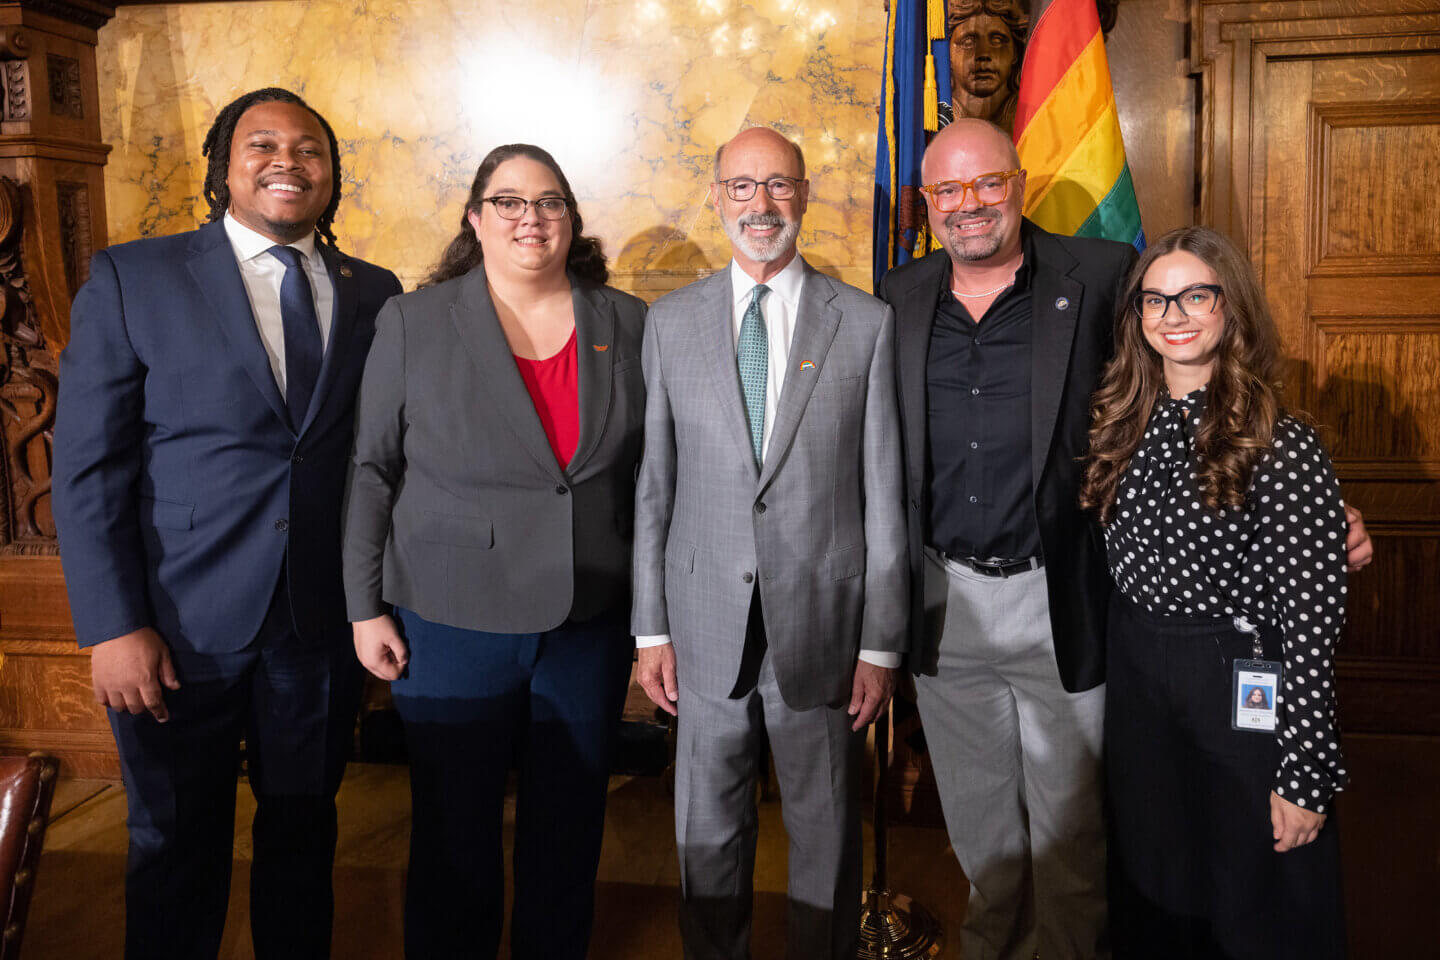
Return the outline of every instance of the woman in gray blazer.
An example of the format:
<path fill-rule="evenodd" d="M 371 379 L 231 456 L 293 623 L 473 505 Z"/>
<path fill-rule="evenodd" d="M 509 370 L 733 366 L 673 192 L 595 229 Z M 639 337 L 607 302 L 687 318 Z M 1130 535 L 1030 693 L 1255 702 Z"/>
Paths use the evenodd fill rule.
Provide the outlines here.
<path fill-rule="evenodd" d="M 460 230 L 423 288 L 391 299 L 381 311 L 359 395 L 344 537 L 344 583 L 357 654 L 370 673 L 391 682 L 410 752 L 413 812 L 404 935 L 408 957 L 495 956 L 503 921 L 502 815 L 508 768 L 519 768 L 511 942 L 513 957 L 584 958 L 590 930 L 610 758 L 634 648 L 627 629 L 634 478 L 640 455 L 644 393 L 639 358 L 645 307 L 641 300 L 604 285 L 608 273 L 598 240 L 585 236 L 572 189 L 551 155 L 537 147 L 517 143 L 492 150 L 477 169 Z"/>

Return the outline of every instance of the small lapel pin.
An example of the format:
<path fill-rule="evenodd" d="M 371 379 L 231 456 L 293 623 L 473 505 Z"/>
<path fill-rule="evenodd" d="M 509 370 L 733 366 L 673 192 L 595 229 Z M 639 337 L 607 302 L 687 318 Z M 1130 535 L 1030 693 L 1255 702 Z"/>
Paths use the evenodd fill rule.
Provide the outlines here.
<path fill-rule="evenodd" d="M 815 364 L 811 361 L 806 360 L 802 362 L 800 366 L 801 370 L 811 369 L 815 369 Z"/>
<path fill-rule="evenodd" d="M 339 269 L 340 277 L 349 278 L 353 276 L 352 270 L 346 265 L 342 265 Z"/>
<path fill-rule="evenodd" d="M 1063 296 L 1056 299 L 1055 304 L 1056 309 L 1061 310 L 1066 310 L 1069 306 L 1069 300 Z"/>
<path fill-rule="evenodd" d="M 604 352 L 608 350 L 609 344 L 593 344 L 592 347 L 596 352 Z"/>

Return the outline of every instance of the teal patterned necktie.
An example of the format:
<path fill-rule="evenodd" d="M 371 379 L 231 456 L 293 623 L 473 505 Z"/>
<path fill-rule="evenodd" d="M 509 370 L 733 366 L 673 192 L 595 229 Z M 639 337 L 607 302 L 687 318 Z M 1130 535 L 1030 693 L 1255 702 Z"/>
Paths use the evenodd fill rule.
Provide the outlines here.
<path fill-rule="evenodd" d="M 754 454 L 757 464 L 761 463 L 768 367 L 768 336 L 761 308 L 761 299 L 770 289 L 763 284 L 758 284 L 753 288 L 751 301 L 743 317 L 737 345 L 737 364 L 747 411 Z"/>

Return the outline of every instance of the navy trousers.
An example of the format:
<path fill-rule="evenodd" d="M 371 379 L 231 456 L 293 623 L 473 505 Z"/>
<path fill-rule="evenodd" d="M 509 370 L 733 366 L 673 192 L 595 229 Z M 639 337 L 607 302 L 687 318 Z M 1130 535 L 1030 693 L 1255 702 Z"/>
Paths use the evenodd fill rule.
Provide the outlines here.
<path fill-rule="evenodd" d="M 510 940 L 512 957 L 584 960 L 593 920 L 594 881 L 600 854 L 609 769 L 635 648 L 624 620 L 617 612 L 538 634 L 492 634 L 435 624 L 403 609 L 398 614 L 411 652 L 407 676 L 391 685 L 395 703 L 404 723 L 411 767 L 412 831 L 405 911 L 406 956 L 415 960 L 444 957 L 495 957 L 501 937 L 505 888 L 502 824 L 507 775 L 513 763 L 519 772 L 514 851 L 514 899 Z"/>
<path fill-rule="evenodd" d="M 336 841 L 335 797 L 348 758 L 361 691 L 361 673 L 347 635 L 339 628 L 328 644 L 303 644 L 293 630 L 283 575 L 260 633 L 248 647 L 233 654 L 209 655 L 172 650 L 181 689 L 164 693 L 171 719 L 162 725 L 149 716 L 109 711 L 127 789 L 129 844 L 126 878 L 126 960 L 215 958 L 219 951 L 226 917 L 232 865 L 236 788 L 241 739 L 245 740 L 250 786 L 256 798 L 251 879 L 251 924 L 256 958 L 328 958 L 334 909 L 331 878 Z"/>

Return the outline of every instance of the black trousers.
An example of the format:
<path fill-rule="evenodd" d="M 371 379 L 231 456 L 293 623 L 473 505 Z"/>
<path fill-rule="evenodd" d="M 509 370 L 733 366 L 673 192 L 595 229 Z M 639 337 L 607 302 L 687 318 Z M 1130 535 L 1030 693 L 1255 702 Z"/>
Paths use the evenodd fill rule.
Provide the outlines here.
<path fill-rule="evenodd" d="M 1232 661 L 1252 657 L 1251 638 L 1234 630 L 1227 620 L 1156 617 L 1127 602 L 1117 591 L 1110 610 L 1105 743 L 1108 791 L 1112 814 L 1110 912 L 1116 958 L 1215 958 L 1219 960 L 1323 960 L 1344 956 L 1338 832 L 1332 815 L 1314 842 L 1286 853 L 1274 853 L 1269 798 L 1281 751 L 1274 735 L 1231 729 Z M 1266 659 L 1280 660 L 1280 637 L 1272 632 L 1263 636 Z"/>
<path fill-rule="evenodd" d="M 259 635 L 248 647 L 235 653 L 211 655 L 172 650 L 181 689 L 164 692 L 171 719 L 162 725 L 149 716 L 109 711 L 127 789 L 129 844 L 126 878 L 126 960 L 201 960 L 217 956 L 225 925 L 232 867 L 236 788 L 240 740 L 246 743 L 250 786 L 256 798 L 250 904 L 254 955 L 259 959 L 329 957 L 333 915 L 332 870 L 337 832 L 334 798 L 348 757 L 361 690 L 360 668 L 342 623 L 327 645 L 301 644 L 291 625 L 289 597 L 282 577 Z"/>
<path fill-rule="evenodd" d="M 407 677 L 392 684 L 393 699 L 404 723 L 411 768 L 412 827 L 405 910 L 405 953 L 411 960 L 496 957 L 504 920 L 503 818 L 507 778 L 512 762 L 519 770 L 514 849 L 514 895 L 509 952 L 518 960 L 584 960 L 592 927 L 595 878 L 600 856 L 610 766 L 635 646 L 618 612 L 536 634 L 485 633 L 430 622 L 405 609 L 399 615 L 410 650 Z"/>

